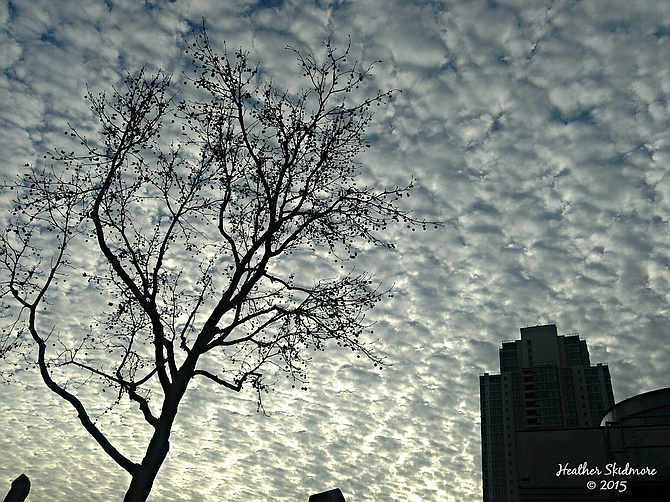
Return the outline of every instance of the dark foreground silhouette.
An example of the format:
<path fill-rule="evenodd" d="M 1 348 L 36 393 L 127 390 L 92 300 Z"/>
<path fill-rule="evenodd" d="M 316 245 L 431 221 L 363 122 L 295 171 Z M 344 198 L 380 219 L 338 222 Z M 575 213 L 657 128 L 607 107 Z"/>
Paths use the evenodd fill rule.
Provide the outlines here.
<path fill-rule="evenodd" d="M 340 489 L 336 487 L 336 489 L 331 490 L 310 496 L 308 502 L 346 502 L 346 501 Z"/>
<path fill-rule="evenodd" d="M 29 478 L 24 474 L 22 474 L 12 482 L 11 487 L 3 502 L 23 502 L 29 494 L 31 484 Z M 346 502 L 346 501 L 340 489 L 336 488 L 331 490 L 310 496 L 308 502 Z"/>
<path fill-rule="evenodd" d="M 22 474 L 12 482 L 11 487 L 3 502 L 23 502 L 29 494 L 30 488 L 30 483 L 29 478 L 24 474 Z"/>

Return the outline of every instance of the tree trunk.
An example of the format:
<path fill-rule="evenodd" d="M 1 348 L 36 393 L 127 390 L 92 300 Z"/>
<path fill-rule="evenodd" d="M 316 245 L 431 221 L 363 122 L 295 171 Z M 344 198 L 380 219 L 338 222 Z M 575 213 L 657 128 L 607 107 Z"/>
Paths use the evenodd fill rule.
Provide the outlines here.
<path fill-rule="evenodd" d="M 124 498 L 124 502 L 145 502 L 150 494 L 154 481 L 169 451 L 169 440 L 170 428 L 164 429 L 160 424 L 151 440 L 144 458 L 142 462 L 134 475 Z"/>
<path fill-rule="evenodd" d="M 179 403 L 184 394 L 189 379 L 181 377 L 178 382 L 173 382 L 173 387 L 168 391 L 163 404 L 161 415 L 158 419 L 155 430 L 141 464 L 137 468 L 124 498 L 124 502 L 145 502 L 149 496 L 155 479 L 169 451 L 169 439 L 176 415 Z"/>

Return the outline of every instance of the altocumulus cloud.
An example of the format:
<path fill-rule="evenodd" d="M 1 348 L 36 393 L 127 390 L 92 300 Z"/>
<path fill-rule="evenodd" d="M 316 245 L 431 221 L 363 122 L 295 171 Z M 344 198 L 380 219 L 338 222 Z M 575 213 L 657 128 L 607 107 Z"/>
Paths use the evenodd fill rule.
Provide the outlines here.
<path fill-rule="evenodd" d="M 152 500 L 295 501 L 332 486 L 340 486 L 349 500 L 476 501 L 481 496 L 477 374 L 496 369 L 499 341 L 516 337 L 520 326 L 555 321 L 562 332 L 579 332 L 589 343 L 593 361 L 610 363 L 616 400 L 666 385 L 670 368 L 663 351 L 667 340 L 670 250 L 670 145 L 668 140 L 670 76 L 670 6 L 667 2 L 477 1 L 414 2 L 220 1 L 22 1 L 1 4 L 0 144 L 2 180 L 11 180 L 26 164 L 39 162 L 46 148 L 59 145 L 68 122 L 85 131 L 93 127 L 83 95 L 121 83 L 123 68 L 164 68 L 177 76 L 186 65 L 180 46 L 205 17 L 211 37 L 220 48 L 245 46 L 282 89 L 301 86 L 290 47 L 319 54 L 327 37 L 341 48 L 351 35 L 353 57 L 363 61 L 383 60 L 374 70 L 374 87 L 403 89 L 386 108 L 380 108 L 370 131 L 371 147 L 362 158 L 364 182 L 393 187 L 415 176 L 417 188 L 405 204 L 419 216 L 444 221 L 444 228 L 424 232 L 389 229 L 399 248 L 393 251 L 371 250 L 360 258 L 360 267 L 372 270 L 394 294 L 373 311 L 375 349 L 393 364 L 380 372 L 343 351 L 315 354 L 308 393 L 280 386 L 265 402 L 270 418 L 256 414 L 252 394 L 231 395 L 202 383 L 189 395 L 178 418 L 171 453 L 158 478 Z M 32 477 L 34 499 L 107 501 L 120 498 L 128 481 L 80 428 L 71 409 L 43 389 L 37 374 L 22 369 L 19 384 L 2 387 L 0 407 L 0 483 L 7 484 L 22 471 Z M 130 454 L 138 455 L 146 437 L 131 408 L 119 407 L 118 414 L 104 414 L 99 421 Z M 86 312 L 86 300 L 63 288 L 53 309 L 69 315 L 61 330 L 77 330 Z M 97 388 L 83 390 L 85 398 L 96 399 Z M 86 265 L 86 247 L 75 252 Z"/>

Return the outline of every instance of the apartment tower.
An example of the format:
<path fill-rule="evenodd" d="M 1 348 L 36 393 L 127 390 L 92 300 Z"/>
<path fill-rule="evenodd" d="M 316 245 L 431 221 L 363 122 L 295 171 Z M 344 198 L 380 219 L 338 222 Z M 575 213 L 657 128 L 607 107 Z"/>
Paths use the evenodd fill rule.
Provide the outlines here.
<path fill-rule="evenodd" d="M 591 365 L 586 342 L 577 335 L 558 335 L 556 326 L 552 324 L 521 328 L 521 340 L 504 341 L 499 351 L 500 361 L 500 374 L 480 374 L 480 389 L 483 489 L 483 502 L 520 502 L 517 476 L 515 432 L 528 430 L 597 427 L 606 411 L 615 405 L 609 371 L 607 364 Z"/>

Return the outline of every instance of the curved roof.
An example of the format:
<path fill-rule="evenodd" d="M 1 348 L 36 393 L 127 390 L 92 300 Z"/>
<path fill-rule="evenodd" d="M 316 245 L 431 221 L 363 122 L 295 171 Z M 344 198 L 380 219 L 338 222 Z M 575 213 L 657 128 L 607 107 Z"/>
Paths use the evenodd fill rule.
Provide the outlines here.
<path fill-rule="evenodd" d="M 634 396 L 624 400 L 608 410 L 601 421 L 601 426 L 605 426 L 609 423 L 618 422 L 630 423 L 631 420 L 641 421 L 644 423 L 652 422 L 656 424 L 661 423 L 666 423 L 670 424 L 670 387 L 666 387 Z"/>

